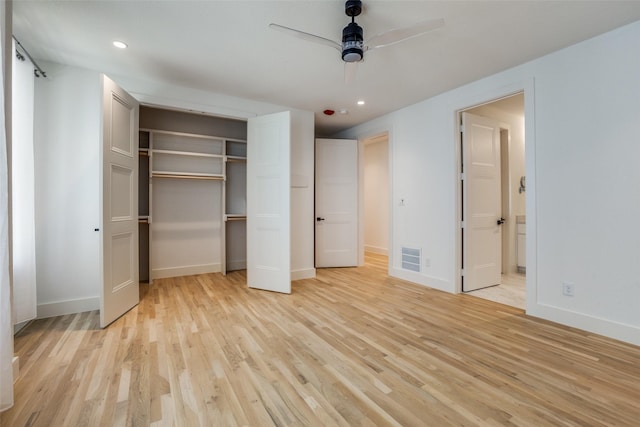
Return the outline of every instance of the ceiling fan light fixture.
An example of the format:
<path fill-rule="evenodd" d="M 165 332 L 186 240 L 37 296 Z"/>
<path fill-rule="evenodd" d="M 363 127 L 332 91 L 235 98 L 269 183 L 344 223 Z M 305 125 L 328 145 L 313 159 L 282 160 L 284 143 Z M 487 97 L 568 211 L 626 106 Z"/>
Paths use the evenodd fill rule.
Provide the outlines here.
<path fill-rule="evenodd" d="M 346 62 L 357 62 L 363 59 L 363 47 L 364 43 L 363 34 L 363 29 L 356 22 L 351 22 L 343 29 L 342 46 L 342 59 Z"/>
<path fill-rule="evenodd" d="M 343 61 L 348 62 L 358 62 L 362 60 L 363 56 L 363 54 L 362 49 L 352 48 L 348 49 L 343 50 L 342 57 Z"/>

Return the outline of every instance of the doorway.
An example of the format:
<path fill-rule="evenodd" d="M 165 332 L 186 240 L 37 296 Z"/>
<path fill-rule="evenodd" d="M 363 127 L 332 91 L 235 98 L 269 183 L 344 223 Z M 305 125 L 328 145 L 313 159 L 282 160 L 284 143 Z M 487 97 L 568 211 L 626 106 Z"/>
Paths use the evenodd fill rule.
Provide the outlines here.
<path fill-rule="evenodd" d="M 389 149 L 388 136 L 387 133 L 363 140 L 363 195 L 364 199 L 363 212 L 364 216 L 363 221 L 364 249 L 365 253 L 370 253 L 389 256 Z"/>
<path fill-rule="evenodd" d="M 499 175 L 496 179 L 498 196 L 496 218 L 492 218 L 495 232 L 500 233 L 496 240 L 497 252 L 495 257 L 499 274 L 496 279 L 477 286 L 469 282 L 473 279 L 473 271 L 474 251 L 481 251 L 484 243 L 470 242 L 468 239 L 471 232 L 469 218 L 464 218 L 474 210 L 473 198 L 467 198 L 465 207 L 464 188 L 468 182 L 462 182 L 463 189 L 461 196 L 463 221 L 464 227 L 462 231 L 462 291 L 477 296 L 524 309 L 526 301 L 526 290 L 524 244 L 526 223 L 525 208 L 525 193 L 526 189 L 524 125 L 524 93 L 518 94 L 483 104 L 460 112 L 460 118 L 464 113 L 488 119 L 488 123 L 494 122 L 497 129 L 497 170 Z M 461 156 L 461 171 L 468 172 L 462 168 L 470 166 L 462 164 L 464 156 Z M 469 179 L 468 173 L 464 173 L 465 179 Z M 484 259 L 476 265 L 483 264 Z"/>

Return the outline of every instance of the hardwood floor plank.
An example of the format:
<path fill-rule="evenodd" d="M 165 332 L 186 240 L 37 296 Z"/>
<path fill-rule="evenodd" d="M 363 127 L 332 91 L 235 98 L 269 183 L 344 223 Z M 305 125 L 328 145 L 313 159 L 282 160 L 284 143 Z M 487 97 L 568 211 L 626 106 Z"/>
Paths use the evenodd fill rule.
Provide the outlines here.
<path fill-rule="evenodd" d="M 373 254 L 361 268 L 318 269 L 318 278 L 294 282 L 291 296 L 247 289 L 245 271 L 155 280 L 153 285 L 141 285 L 141 304 L 105 329 L 100 329 L 97 311 L 34 321 L 16 336 L 15 349 L 21 360 L 21 375 L 15 386 L 16 406 L 0 415 L 1 426 L 347 426 L 401 425 L 406 426 L 640 426 L 640 347 L 526 316 L 521 310 L 466 295 L 452 295 L 386 276 L 386 257 Z"/>

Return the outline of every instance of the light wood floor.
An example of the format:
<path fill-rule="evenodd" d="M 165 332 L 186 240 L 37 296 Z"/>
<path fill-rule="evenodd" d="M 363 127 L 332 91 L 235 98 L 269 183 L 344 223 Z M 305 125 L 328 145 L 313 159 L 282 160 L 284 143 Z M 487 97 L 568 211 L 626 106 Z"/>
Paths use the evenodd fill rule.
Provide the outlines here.
<path fill-rule="evenodd" d="M 160 280 L 143 287 L 141 304 L 106 329 L 101 331 L 97 311 L 36 321 L 21 331 L 14 342 L 23 370 L 16 386 L 16 406 L 0 416 L 2 426 L 136 426 L 159 425 L 196 426 L 340 425 L 469 426 L 638 426 L 640 422 L 640 348 L 525 316 L 521 310 L 466 295 L 453 295 L 385 277 L 386 261 L 379 257 L 368 257 L 369 265 L 356 269 L 321 269 L 317 278 L 295 282 L 291 296 L 247 289 L 243 271 L 225 277 L 215 274 Z"/>

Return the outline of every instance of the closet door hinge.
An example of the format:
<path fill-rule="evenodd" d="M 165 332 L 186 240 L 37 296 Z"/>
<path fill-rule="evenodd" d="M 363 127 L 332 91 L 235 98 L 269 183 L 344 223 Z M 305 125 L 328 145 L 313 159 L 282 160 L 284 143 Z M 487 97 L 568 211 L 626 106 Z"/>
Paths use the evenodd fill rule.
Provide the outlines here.
<path fill-rule="evenodd" d="M 465 228 L 465 221 L 461 221 L 460 224 L 460 228 L 463 229 Z"/>
<path fill-rule="evenodd" d="M 465 270 L 464 268 L 460 270 L 461 277 L 464 277 L 465 275 Z"/>
<path fill-rule="evenodd" d="M 460 172 L 460 180 L 464 181 L 466 179 L 466 175 L 463 171 L 461 174 Z"/>

